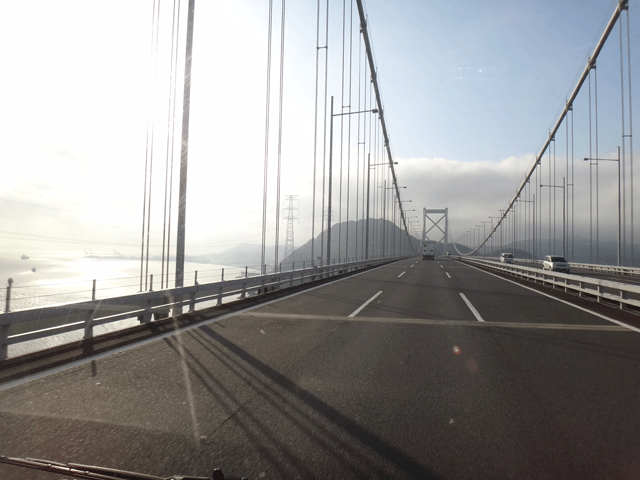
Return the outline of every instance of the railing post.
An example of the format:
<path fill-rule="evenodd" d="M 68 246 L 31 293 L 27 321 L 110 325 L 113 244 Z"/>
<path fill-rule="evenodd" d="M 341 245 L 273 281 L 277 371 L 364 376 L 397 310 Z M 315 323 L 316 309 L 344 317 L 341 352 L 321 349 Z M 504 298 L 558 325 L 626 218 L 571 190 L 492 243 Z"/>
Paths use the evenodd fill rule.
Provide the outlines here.
<path fill-rule="evenodd" d="M 8 355 L 8 346 L 5 342 L 7 341 L 8 337 L 9 325 L 4 323 L 0 318 L 0 360 L 5 360 Z M 6 298 L 5 313 L 9 313 L 10 309 L 10 302 L 11 286 L 13 282 L 13 278 L 9 278 L 6 293 Z"/>
<path fill-rule="evenodd" d="M 93 279 L 92 292 L 92 301 L 95 301 L 96 299 L 96 279 Z"/>
<path fill-rule="evenodd" d="M 221 282 L 222 281 L 224 281 L 224 268 L 222 268 Z"/>
<path fill-rule="evenodd" d="M 8 346 L 5 342 L 7 341 L 8 335 L 9 325 L 1 324 L 0 327 L 0 361 L 6 359 L 8 355 Z"/>
<path fill-rule="evenodd" d="M 85 321 L 84 334 L 84 340 L 89 340 L 93 339 L 93 321 L 96 314 L 97 308 L 94 308 L 91 314 L 91 317 L 89 318 Z"/>
<path fill-rule="evenodd" d="M 89 340 L 93 338 L 93 331 L 92 318 L 86 320 L 85 324 L 84 335 L 84 340 Z"/>
<path fill-rule="evenodd" d="M 243 290 L 239 298 L 239 299 L 243 299 L 246 298 L 246 294 L 247 286 L 246 278 L 248 277 L 248 266 L 245 266 L 245 281 L 243 285 Z"/>
<path fill-rule="evenodd" d="M 149 291 L 153 291 L 153 274 L 151 274 L 150 277 L 150 284 Z"/>
<path fill-rule="evenodd" d="M 199 287 L 197 280 L 197 271 L 195 271 L 194 286 L 193 292 L 191 293 L 190 300 L 190 312 L 194 312 L 195 310 L 196 298 Z"/>
<path fill-rule="evenodd" d="M 10 311 L 10 306 L 11 290 L 13 281 L 12 277 L 8 279 L 8 284 L 6 288 L 6 296 L 5 309 L 5 313 L 9 313 Z"/>
<path fill-rule="evenodd" d="M 152 301 L 147 299 L 146 303 L 146 307 L 144 312 L 138 318 L 141 324 L 145 324 L 150 323 L 152 314 L 151 310 L 150 310 L 152 306 Z"/>

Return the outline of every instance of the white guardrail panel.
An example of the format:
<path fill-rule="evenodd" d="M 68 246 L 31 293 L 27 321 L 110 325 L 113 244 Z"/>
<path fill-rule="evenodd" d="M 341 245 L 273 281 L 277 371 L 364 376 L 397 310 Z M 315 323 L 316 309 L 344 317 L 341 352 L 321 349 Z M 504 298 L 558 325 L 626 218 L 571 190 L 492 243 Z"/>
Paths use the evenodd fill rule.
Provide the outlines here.
<path fill-rule="evenodd" d="M 249 294 L 257 294 L 301 284 L 405 258 L 406 257 L 359 261 L 327 266 L 319 266 L 223 281 L 140 293 L 123 296 L 28 309 L 0 314 L 0 360 L 7 359 L 7 346 L 14 344 L 83 329 L 85 339 L 93 338 L 93 326 L 137 317 L 140 323 L 150 323 L 153 316 L 157 319 L 169 316 L 170 312 L 178 312 L 183 307 L 188 307 L 190 311 L 195 311 L 198 303 L 215 300 L 219 306 L 225 297 L 236 296 L 240 299 L 244 298 Z"/>
<path fill-rule="evenodd" d="M 585 263 L 569 262 L 570 269 L 577 269 L 600 273 L 611 273 L 626 276 L 640 276 L 640 268 L 597 264 L 589 264 Z M 458 256 L 456 257 L 459 258 L 474 260 L 486 260 L 500 262 L 500 257 Z M 531 264 L 542 265 L 543 261 L 538 259 L 514 258 L 515 261 L 519 263 L 527 263 Z"/>
<path fill-rule="evenodd" d="M 608 280 L 590 278 L 580 275 L 549 271 L 528 267 L 475 258 L 458 256 L 453 258 L 481 264 L 491 269 L 523 278 L 569 292 L 573 292 L 580 296 L 587 296 L 594 297 L 598 303 L 604 300 L 615 303 L 621 309 L 632 306 L 640 309 L 640 286 L 627 284 Z M 575 268 L 573 262 L 570 267 Z"/>
<path fill-rule="evenodd" d="M 608 273 L 612 273 L 620 275 L 629 276 L 640 276 L 640 268 L 619 266 L 586 264 L 570 262 L 570 268 L 585 270 L 593 272 Z"/>

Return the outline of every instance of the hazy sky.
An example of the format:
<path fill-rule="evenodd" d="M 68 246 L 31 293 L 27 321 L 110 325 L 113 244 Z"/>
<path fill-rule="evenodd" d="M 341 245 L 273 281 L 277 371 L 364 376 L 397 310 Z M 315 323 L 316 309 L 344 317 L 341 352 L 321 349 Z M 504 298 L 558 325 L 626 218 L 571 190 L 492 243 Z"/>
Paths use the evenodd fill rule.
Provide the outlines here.
<path fill-rule="evenodd" d="M 0 8 L 0 45 L 6 71 L 0 80 L 0 167 L 1 251 L 64 249 L 139 252 L 148 118 L 152 107 L 155 119 L 152 185 L 152 245 L 162 244 L 169 94 L 168 51 L 172 2 L 162 0 L 158 63 L 151 59 L 152 0 L 35 0 L 27 2 L 4 2 Z M 607 0 L 483 1 L 369 0 L 365 2 L 392 149 L 404 200 L 412 199 L 411 208 L 448 208 L 454 236 L 505 208 L 542 145 L 612 13 L 615 3 Z M 187 211 L 187 254 L 222 250 L 240 242 L 260 243 L 264 149 L 268 2 L 264 0 L 197 0 L 193 58 Z M 295 242 L 299 245 L 311 237 L 316 38 L 316 2 L 290 0 L 286 6 L 281 195 L 299 195 Z M 620 114 L 619 32 L 616 28 L 598 63 L 599 157 L 613 158 L 621 137 Z M 353 115 L 334 125 L 334 221 L 346 218 L 346 200 L 339 211 L 339 136 L 343 136 L 343 200 L 346 196 L 347 160 L 350 164 L 350 219 L 361 210 L 363 155 L 357 147 L 357 115 Z M 589 168 L 580 159 L 588 155 L 588 96 L 582 94 L 575 103 L 575 179 L 577 232 L 588 225 Z M 273 245 L 278 143 L 278 119 L 280 2 L 275 1 L 269 149 L 269 223 L 267 243 Z M 319 49 L 322 68 L 325 51 L 329 53 L 328 96 L 334 95 L 337 112 L 341 102 L 342 2 L 330 1 L 328 50 Z M 614 226 L 614 164 L 600 166 L 601 226 L 604 232 Z M 353 4 L 352 112 L 367 88 L 358 36 L 357 8 Z M 321 170 L 323 155 L 324 94 L 321 69 L 318 124 L 318 176 L 316 235 L 320 232 Z M 639 72 L 638 1 L 631 0 L 632 72 Z M 557 183 L 563 182 L 566 146 L 563 125 L 556 143 Z M 171 237 L 175 246 L 178 162 L 175 158 Z M 351 151 L 346 147 L 349 118 L 352 132 Z M 180 112 L 182 73 L 180 67 L 177 108 Z M 280 242 L 284 245 L 286 222 L 280 221 Z M 182 1 L 181 21 L 183 37 L 186 1 Z M 635 98 L 639 98 L 637 76 L 632 80 Z M 347 30 L 352 7 L 346 2 Z M 321 2 L 323 28 L 326 2 Z"/>

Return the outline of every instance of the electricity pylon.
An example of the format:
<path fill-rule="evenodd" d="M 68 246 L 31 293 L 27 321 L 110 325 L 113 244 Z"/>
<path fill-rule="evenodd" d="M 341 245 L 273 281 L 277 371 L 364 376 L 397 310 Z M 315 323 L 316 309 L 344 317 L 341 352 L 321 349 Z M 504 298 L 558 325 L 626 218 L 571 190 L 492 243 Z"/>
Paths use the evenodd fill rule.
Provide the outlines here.
<path fill-rule="evenodd" d="M 295 249 L 294 244 L 294 220 L 297 220 L 299 218 L 294 216 L 294 211 L 298 211 L 298 208 L 294 206 L 294 202 L 298 202 L 296 201 L 297 195 L 286 195 L 285 197 L 288 203 L 284 210 L 287 214 L 287 229 L 286 236 L 285 249 L 284 256 L 285 258 L 292 254 Z"/>

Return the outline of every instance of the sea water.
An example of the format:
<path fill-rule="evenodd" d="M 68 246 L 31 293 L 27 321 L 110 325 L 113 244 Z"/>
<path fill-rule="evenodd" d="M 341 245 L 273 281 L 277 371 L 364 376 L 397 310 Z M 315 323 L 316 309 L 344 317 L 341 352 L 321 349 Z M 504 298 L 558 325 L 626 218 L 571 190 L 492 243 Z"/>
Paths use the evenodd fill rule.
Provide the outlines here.
<path fill-rule="evenodd" d="M 106 253 L 60 252 L 31 252 L 27 254 L 0 253 L 0 312 L 5 312 L 8 278 L 12 279 L 9 308 L 12 311 L 91 300 L 95 281 L 95 299 L 102 299 L 173 287 L 175 283 L 175 263 L 170 261 L 168 278 L 166 262 L 156 259 L 143 262 L 138 258 Z M 217 282 L 223 279 L 228 280 L 242 276 L 258 274 L 254 270 L 230 266 L 185 262 L 184 286 L 194 285 L 196 280 L 200 284 Z M 82 339 L 83 330 L 9 346 L 9 358 L 58 345 Z M 94 335 L 139 325 L 136 318 L 95 327 Z"/>

